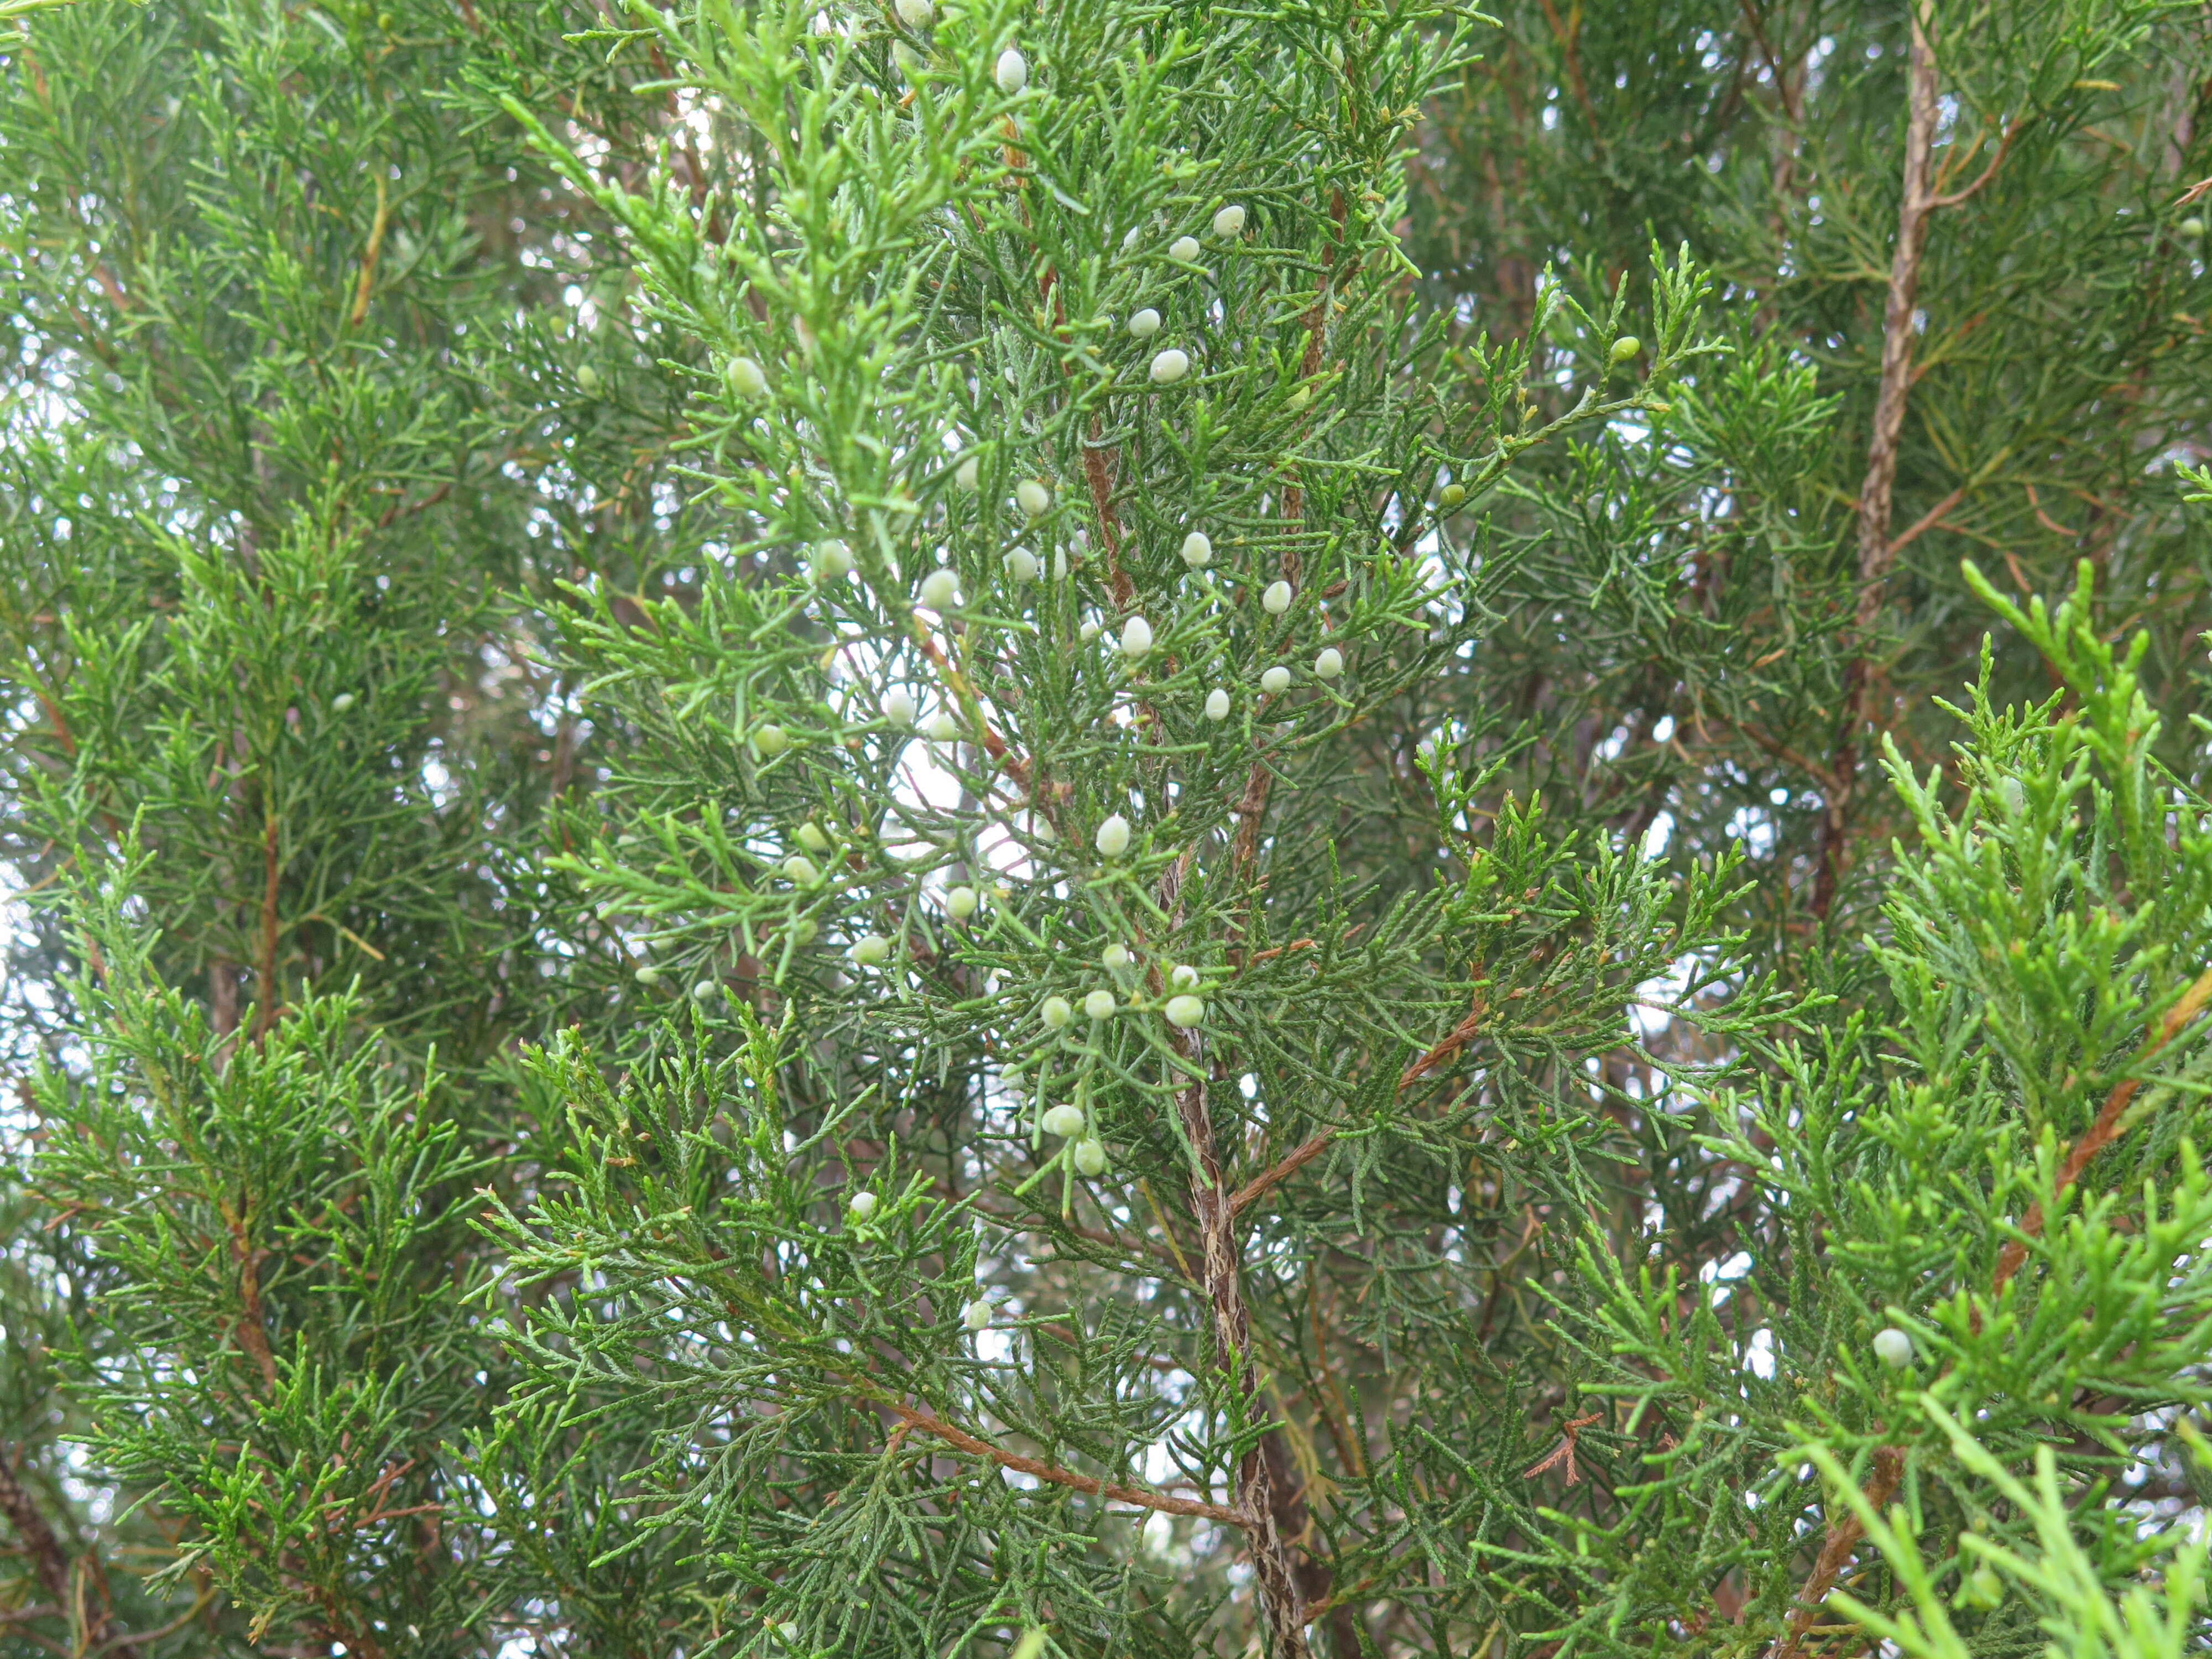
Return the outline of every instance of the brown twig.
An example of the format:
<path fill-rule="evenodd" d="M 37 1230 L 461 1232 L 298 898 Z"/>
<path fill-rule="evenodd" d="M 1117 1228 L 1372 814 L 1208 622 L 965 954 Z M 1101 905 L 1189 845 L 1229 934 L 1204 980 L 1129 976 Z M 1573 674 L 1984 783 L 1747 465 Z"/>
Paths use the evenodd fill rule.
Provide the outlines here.
<path fill-rule="evenodd" d="M 235 1215 L 226 1214 L 233 1255 L 239 1272 L 242 1310 L 234 1327 L 241 1346 L 255 1362 L 265 1388 L 274 1389 L 277 1370 L 264 1323 L 264 1310 L 258 1274 L 258 1263 L 267 1252 L 252 1249 L 242 1220 Z"/>
<path fill-rule="evenodd" d="M 264 887 L 261 907 L 259 948 L 256 963 L 257 1006 L 250 1036 L 254 1042 L 260 1043 L 283 1010 L 277 985 L 278 904 L 281 869 L 278 845 L 280 822 L 273 810 L 265 817 L 264 841 Z"/>
<path fill-rule="evenodd" d="M 1189 1080 L 1175 1095 L 1176 1109 L 1195 1163 L 1189 1185 L 1190 1203 L 1200 1231 L 1200 1271 L 1212 1315 L 1215 1366 L 1253 1408 L 1258 1380 L 1252 1354 L 1249 1312 L 1242 1294 L 1241 1255 L 1234 1229 L 1235 1210 L 1223 1174 L 1208 1105 L 1201 1043 L 1194 1033 L 1177 1030 L 1171 1040 L 1188 1067 Z M 1255 1442 L 1238 1462 L 1235 1498 L 1254 1566 L 1261 1610 L 1269 1629 L 1275 1659 L 1307 1659 L 1305 1600 L 1282 1523 L 1284 1513 L 1295 1506 L 1295 1492 L 1278 1492 L 1266 1446 Z"/>
<path fill-rule="evenodd" d="M 2004 127 L 1997 150 L 1981 173 L 1967 185 L 1957 191 L 1933 195 L 1928 202 L 1931 210 L 1955 207 L 1972 198 L 1994 178 L 2022 131 L 2034 118 L 2030 115 L 2017 118 Z"/>
<path fill-rule="evenodd" d="M 1937 73 L 1923 0 L 1913 0 L 1911 13 L 1907 129 L 1899 225 L 1887 287 L 1881 362 L 1867 471 L 1857 501 L 1858 578 L 1850 660 L 1845 672 L 1842 711 L 1826 797 L 1812 909 L 1825 920 L 1832 905 L 1841 867 L 1857 766 L 1857 732 L 1871 714 L 1870 635 L 1879 617 L 1898 546 L 1889 537 L 1899 443 L 1909 391 L 1917 288 L 1932 206 L 1929 186 L 1931 150 L 1938 118 Z"/>
<path fill-rule="evenodd" d="M 1750 0 L 1739 0 L 1741 13 L 1753 40 L 1773 77 L 1778 99 L 1787 118 L 1793 125 L 1802 118 L 1802 110 L 1778 53 L 1765 34 L 1759 12 Z"/>
<path fill-rule="evenodd" d="M 1239 1510 L 1105 1481 L 1005 1449 L 926 1413 L 898 1403 L 884 1401 L 884 1407 L 900 1418 L 902 1425 L 933 1436 L 968 1452 L 1049 1483 L 1165 1513 L 1201 1517 L 1233 1525 L 1244 1526 L 1247 1518 Z"/>
<path fill-rule="evenodd" d="M 1443 1064 L 1478 1035 L 1486 1012 L 1481 994 L 1478 988 L 1469 1012 L 1449 1033 L 1413 1062 L 1402 1073 L 1397 1086 L 1401 1093 L 1428 1073 Z"/>
<path fill-rule="evenodd" d="M 1962 501 L 1967 493 L 1967 486 L 1961 485 L 1950 492 L 1912 525 L 1889 543 L 1889 551 L 1893 557 L 1923 533 L 1938 526 L 1952 510 Z"/>
<path fill-rule="evenodd" d="M 1815 1567 L 1799 1593 L 1800 1606 L 1792 1615 L 1784 1640 L 1773 1659 L 1793 1659 L 1802 1640 L 1819 1615 L 1820 1607 L 1844 1570 L 1864 1530 L 1856 1515 L 1847 1510 L 1831 1520 Z M 1872 1472 L 1863 1492 L 1870 1509 L 1879 1513 L 1896 1492 L 1904 1469 L 1903 1449 L 1887 1445 L 1875 1448 Z"/>
<path fill-rule="evenodd" d="M 1333 1127 L 1311 1136 L 1272 1167 L 1237 1190 L 1230 1200 L 1231 1212 L 1236 1214 L 1328 1149 L 1343 1132 L 1341 1127 Z M 1450 1034 L 1414 1061 L 1402 1073 L 1396 1088 L 1401 1092 L 1428 1072 L 1444 1062 L 1479 1033 L 1485 1010 L 1478 991 L 1472 1011 Z M 1277 949 L 1292 949 L 1312 943 L 1309 940 Z"/>
<path fill-rule="evenodd" d="M 1135 599 L 1134 586 L 1121 567 L 1119 526 L 1112 505 L 1114 447 L 1098 443 L 1103 428 L 1101 417 L 1094 412 L 1081 445 L 1082 463 L 1105 558 L 1109 586 L 1117 611 L 1127 611 Z M 1048 264 L 1040 279 L 1042 296 L 1051 303 L 1059 332 L 1065 337 L 1068 330 L 1067 316 L 1055 268 Z"/>
<path fill-rule="evenodd" d="M 1606 151 L 1604 123 L 1600 118 L 1589 94 L 1579 57 L 1580 10 L 1577 7 L 1572 25 L 1562 19 L 1553 0 L 1540 0 L 1541 7 L 1552 31 L 1562 47 L 1567 81 L 1576 100 L 1589 124 L 1592 143 L 1601 156 Z"/>
<path fill-rule="evenodd" d="M 58 1537 L 40 1510 L 29 1492 L 16 1477 L 21 1452 L 0 1455 L 0 1514 L 5 1514 L 40 1584 L 60 1603 L 70 1601 L 70 1562 Z"/>
<path fill-rule="evenodd" d="M 1522 1479 L 1532 1479 L 1564 1462 L 1566 1485 L 1572 1486 L 1578 1483 L 1579 1474 L 1576 1461 L 1577 1447 L 1580 1431 L 1602 1418 L 1602 1412 L 1594 1411 L 1583 1416 L 1567 1420 L 1561 1425 L 1561 1437 L 1552 1451 L 1523 1472 Z"/>
<path fill-rule="evenodd" d="M 2140 1087 L 2141 1079 L 2130 1078 L 2115 1085 L 2090 1128 L 2070 1148 L 2054 1182 L 2053 1203 L 2079 1178 L 2094 1156 L 2115 1138 L 2127 1108 Z M 2207 969 L 2167 1012 L 2136 1058 L 2136 1065 L 2144 1064 L 2170 1043 L 2212 997 L 2212 969 Z M 2028 1246 L 2023 1238 L 2009 1241 L 2001 1252 L 1992 1283 L 1992 1294 L 1998 1292 L 2025 1262 Z M 2039 1200 L 2032 1203 L 2021 1228 L 2028 1238 L 2040 1237 L 2045 1223 L 2045 1207 Z"/>
<path fill-rule="evenodd" d="M 1332 1127 L 1311 1137 L 1269 1169 L 1237 1190 L 1231 1198 L 1230 1206 L 1232 1215 L 1239 1212 L 1328 1148 L 1340 1132 Z"/>
<path fill-rule="evenodd" d="M 125 1659 L 137 1659 L 137 1634 L 127 1634 L 102 1642 L 114 1617 L 106 1601 L 105 1577 L 94 1559 L 84 1563 L 91 1571 L 76 1575 L 60 1539 L 39 1508 L 32 1494 L 18 1478 L 22 1449 L 0 1448 L 0 1511 L 14 1531 L 38 1581 L 58 1605 L 49 1610 L 56 1617 L 68 1617 L 68 1609 L 76 1606 L 87 1647 Z M 86 1607 L 76 1589 L 88 1588 L 100 1599 L 97 1609 Z M 28 1619 L 38 1610 L 21 1609 L 14 1616 Z"/>
<path fill-rule="evenodd" d="M 455 481 L 449 479 L 411 503 L 404 499 L 392 502 L 379 517 L 376 527 L 380 530 L 386 528 L 403 517 L 411 516 L 436 505 L 447 497 L 454 488 Z"/>

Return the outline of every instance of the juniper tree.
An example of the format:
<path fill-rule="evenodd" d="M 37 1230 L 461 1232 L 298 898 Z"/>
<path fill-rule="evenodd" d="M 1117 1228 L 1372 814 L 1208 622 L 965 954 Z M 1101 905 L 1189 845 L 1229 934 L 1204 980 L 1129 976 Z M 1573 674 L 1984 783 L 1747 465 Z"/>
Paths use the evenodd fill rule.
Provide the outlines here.
<path fill-rule="evenodd" d="M 1594 100 L 1583 16 L 1350 5 L 1267 12 L 1116 3 L 41 14 L 13 52 L 7 112 L 18 397 L 7 500 L 18 866 L 35 885 L 17 943 L 26 1078 L 6 1482 L 21 1586 L 0 1640 L 30 1651 L 1795 1654 L 1879 1638 L 1909 1652 L 2178 1652 L 2201 1626 L 2189 1535 L 2211 1224 L 2196 1133 L 2212 872 L 2185 632 L 2203 506 L 2136 477 L 2190 431 L 2185 339 L 2116 320 L 2197 290 L 2160 152 L 2113 145 L 2094 101 L 2162 85 L 2201 46 L 2178 11 L 1859 18 L 1747 12 L 1784 124 L 1753 123 L 1756 70 L 1716 33 L 1679 56 L 1694 19 L 1621 13 L 1617 91 L 1717 109 L 1692 184 L 1615 230 L 1574 204 L 1501 191 L 1478 282 L 1437 250 L 1485 167 L 1586 142 L 1608 178 L 1666 153 Z M 2015 331 L 1984 383 L 2039 387 L 1975 477 L 2128 475 L 2080 577 L 1988 519 L 1978 567 L 1923 568 L 1972 497 L 1903 530 L 1883 453 L 1910 494 L 1976 397 L 1912 343 L 1933 212 L 1984 211 L 2019 191 L 1989 246 L 2060 264 L 2053 228 L 2092 224 L 2118 249 L 2123 191 L 2156 198 L 2148 254 L 2060 245 L 2116 340 L 2100 374 Z M 1842 204 L 1905 181 L 1859 289 L 1811 252 Z M 1488 105 L 1573 100 L 1589 130 L 1482 133 Z M 1919 581 L 1909 650 L 1893 642 L 1888 573 Z M 1978 152 L 2002 158 L 1972 198 L 1938 210 Z"/>

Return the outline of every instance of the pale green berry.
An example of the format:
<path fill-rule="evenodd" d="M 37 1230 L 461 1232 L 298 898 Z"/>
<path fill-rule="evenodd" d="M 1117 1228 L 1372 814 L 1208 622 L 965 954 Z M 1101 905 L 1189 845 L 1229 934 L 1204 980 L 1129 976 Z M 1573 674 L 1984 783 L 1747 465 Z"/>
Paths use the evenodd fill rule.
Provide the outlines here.
<path fill-rule="evenodd" d="M 1109 1161 L 1104 1146 L 1095 1138 L 1086 1137 L 1077 1141 L 1072 1149 L 1073 1160 L 1078 1171 L 1085 1177 L 1096 1177 L 1106 1170 Z"/>
<path fill-rule="evenodd" d="M 945 896 L 945 908 L 948 915 L 957 921 L 963 921 L 972 915 L 977 908 L 979 900 L 975 889 L 967 885 L 956 885 L 948 890 Z"/>
<path fill-rule="evenodd" d="M 793 854 L 786 859 L 782 866 L 782 872 L 786 878 L 794 884 L 803 886 L 811 885 L 818 880 L 818 872 L 812 861 L 802 854 Z"/>
<path fill-rule="evenodd" d="M 1623 363 L 1636 356 L 1642 349 L 1640 339 L 1633 335 L 1621 337 L 1614 342 L 1610 349 L 1610 361 L 1615 364 Z"/>
<path fill-rule="evenodd" d="M 1140 615 L 1128 617 L 1122 627 L 1121 642 L 1123 653 L 1133 660 L 1140 660 L 1151 652 L 1153 645 L 1152 630 L 1147 620 Z"/>
<path fill-rule="evenodd" d="M 787 735 L 778 724 L 766 723 L 757 728 L 752 738 L 752 744 L 757 754 L 763 759 L 773 759 L 784 752 L 788 745 Z"/>
<path fill-rule="evenodd" d="M 1224 689 L 1218 687 L 1209 691 L 1203 707 L 1206 718 L 1211 720 L 1218 721 L 1226 718 L 1231 711 L 1231 700 L 1230 693 Z"/>
<path fill-rule="evenodd" d="M 1166 385 L 1179 381 L 1188 372 L 1190 365 L 1188 355 L 1179 349 L 1169 348 L 1158 353 L 1152 361 L 1149 371 L 1150 379 L 1156 384 Z"/>
<path fill-rule="evenodd" d="M 354 694 L 348 692 L 342 692 L 333 696 L 330 702 L 330 708 L 335 713 L 344 713 L 353 707 L 356 699 Z"/>
<path fill-rule="evenodd" d="M 1085 995 L 1084 1010 L 1087 1017 L 1093 1021 L 1105 1020 L 1115 1012 L 1117 1004 L 1114 992 L 1102 988 L 1092 990 Z"/>
<path fill-rule="evenodd" d="M 796 838 L 808 851 L 817 854 L 827 852 L 831 844 L 827 835 L 816 823 L 810 819 L 801 823 L 796 833 Z"/>
<path fill-rule="evenodd" d="M 1045 1133 L 1062 1139 L 1079 1135 L 1085 1127 L 1085 1113 L 1079 1108 L 1069 1103 L 1061 1103 L 1048 1109 L 1042 1115 L 1042 1127 Z"/>
<path fill-rule="evenodd" d="M 1267 695 L 1279 695 L 1289 690 L 1291 680 L 1291 671 L 1285 666 L 1279 665 L 1270 667 L 1262 673 L 1260 683 L 1261 690 Z"/>
<path fill-rule="evenodd" d="M 998 58 L 994 69 L 995 82 L 1003 95 L 1014 96 L 1023 91 L 1028 83 L 1029 65 L 1023 53 L 1017 48 L 1009 46 Z"/>
<path fill-rule="evenodd" d="M 1107 858 L 1118 858 L 1128 848 L 1131 838 L 1130 824 L 1121 814 L 1115 813 L 1108 817 L 1099 826 L 1096 833 L 1095 842 L 1099 854 Z"/>
<path fill-rule="evenodd" d="M 1313 671 L 1316 677 L 1324 680 L 1332 679 L 1342 674 L 1344 665 L 1342 655 L 1336 647 L 1325 647 L 1316 657 Z"/>
<path fill-rule="evenodd" d="M 659 970 L 649 964 L 637 968 L 633 974 L 637 983 L 649 988 L 658 983 L 660 978 Z"/>
<path fill-rule="evenodd" d="M 872 966 L 880 964 L 888 959 L 891 950 L 890 941 L 879 935 L 869 933 L 862 936 L 851 945 L 849 953 L 854 963 L 862 966 Z"/>
<path fill-rule="evenodd" d="M 1293 600 L 1293 589 L 1287 580 L 1279 579 L 1269 584 L 1262 593 L 1262 608 L 1270 615 L 1280 616 L 1289 611 Z"/>
<path fill-rule="evenodd" d="M 587 397 L 596 396 L 601 387 L 601 378 L 595 368 L 589 364 L 582 364 L 578 367 L 575 376 L 579 389 Z"/>
<path fill-rule="evenodd" d="M 974 491 L 980 488 L 979 468 L 979 457 L 971 454 L 960 460 L 955 470 L 955 481 L 963 490 Z"/>
<path fill-rule="evenodd" d="M 878 1200 L 876 1195 L 867 1191 L 862 1191 L 851 1195 L 848 1204 L 848 1213 L 855 1223 L 865 1224 L 873 1218 L 878 1207 Z"/>
<path fill-rule="evenodd" d="M 1168 1022 L 1179 1029 L 1190 1029 L 1200 1024 L 1205 1017 L 1206 1006 L 1200 997 L 1191 994 L 1181 994 L 1170 998 L 1164 1011 Z"/>
<path fill-rule="evenodd" d="M 923 579 L 919 590 L 919 602 L 923 607 L 943 613 L 952 609 L 957 601 L 958 580 L 957 573 L 949 568 L 941 567 L 932 571 Z"/>
<path fill-rule="evenodd" d="M 979 1297 L 965 1304 L 963 1312 L 963 1322 L 970 1332 L 981 1332 L 988 1328 L 992 1323 L 994 1310 L 988 1299 Z"/>
<path fill-rule="evenodd" d="M 1467 491 L 1463 486 L 1456 483 L 1447 483 L 1438 493 L 1438 506 L 1446 511 L 1454 510 L 1462 505 L 1467 497 Z"/>
<path fill-rule="evenodd" d="M 958 725 L 949 713 L 940 710 L 931 718 L 925 732 L 927 738 L 933 743 L 945 744 L 955 741 L 959 734 Z"/>
<path fill-rule="evenodd" d="M 1042 516 L 1051 507 L 1051 492 L 1042 482 L 1034 479 L 1024 479 L 1016 485 L 1015 495 L 1017 503 L 1024 514 L 1032 519 Z"/>
<path fill-rule="evenodd" d="M 1102 631 L 1100 623 L 1095 618 L 1087 618 L 1079 626 L 1079 638 L 1085 642 L 1095 641 Z"/>
<path fill-rule="evenodd" d="M 1200 974 L 1195 967 L 1187 964 L 1177 964 L 1171 969 L 1169 976 L 1170 984 L 1179 991 L 1194 989 L 1200 984 Z"/>
<path fill-rule="evenodd" d="M 728 384 L 739 398 L 749 401 L 759 399 L 767 393 L 769 387 L 764 372 L 758 362 L 748 356 L 740 356 L 732 360 L 726 371 Z"/>
<path fill-rule="evenodd" d="M 1069 1024 L 1073 1016 L 1073 1006 L 1063 997 L 1054 995 L 1046 998 L 1041 1006 L 1040 1016 L 1044 1025 L 1050 1030 L 1060 1030 Z"/>
<path fill-rule="evenodd" d="M 1218 238 L 1231 239 L 1240 234 L 1246 222 L 1246 210 L 1243 206 L 1232 204 L 1223 207 L 1217 211 L 1212 219 L 1212 232 Z"/>
<path fill-rule="evenodd" d="M 814 549 L 810 572 L 817 582 L 825 583 L 842 579 L 854 569 L 854 561 L 847 544 L 841 539 L 830 538 L 817 544 Z"/>
<path fill-rule="evenodd" d="M 1102 954 L 1102 961 L 1104 966 L 1111 971 L 1127 968 L 1132 960 L 1131 954 L 1126 946 L 1117 942 L 1107 945 Z"/>
<path fill-rule="evenodd" d="M 1909 1334 L 1893 1326 L 1878 1332 L 1872 1340 L 1874 1352 L 1881 1363 L 1892 1369 L 1901 1369 L 1911 1364 L 1914 1357 L 1913 1346 Z"/>
<path fill-rule="evenodd" d="M 1184 235 L 1176 239 L 1170 245 L 1169 251 L 1170 257 L 1182 262 L 1195 262 L 1201 253 L 1200 245 L 1194 237 Z"/>
<path fill-rule="evenodd" d="M 934 9 L 931 0 L 896 0 L 896 9 L 901 20 L 912 28 L 920 29 L 927 27 L 933 19 Z"/>
<path fill-rule="evenodd" d="M 1158 310 L 1151 307 L 1144 307 L 1133 313 L 1129 319 L 1127 328 L 1129 334 L 1134 338 L 1140 340 L 1149 339 L 1158 332 L 1161 325 L 1162 319 Z"/>
<path fill-rule="evenodd" d="M 896 726 L 911 728 L 918 714 L 918 705 L 913 695 L 904 688 L 894 688 L 882 698 L 882 708 L 884 718 Z"/>
<path fill-rule="evenodd" d="M 1212 560 L 1213 550 L 1210 538 L 1205 532 L 1194 530 L 1187 534 L 1181 546 L 1181 557 L 1187 565 L 1195 569 L 1207 565 Z"/>
<path fill-rule="evenodd" d="M 1024 583 L 1036 580 L 1042 571 L 1042 565 L 1035 554 L 1026 548 L 1016 547 L 1005 555 L 1005 564 L 1010 578 L 1018 583 Z"/>
<path fill-rule="evenodd" d="M 690 994 L 695 1000 L 702 1002 L 711 1000 L 719 991 L 720 988 L 718 981 L 711 979 L 703 979 L 692 985 Z"/>

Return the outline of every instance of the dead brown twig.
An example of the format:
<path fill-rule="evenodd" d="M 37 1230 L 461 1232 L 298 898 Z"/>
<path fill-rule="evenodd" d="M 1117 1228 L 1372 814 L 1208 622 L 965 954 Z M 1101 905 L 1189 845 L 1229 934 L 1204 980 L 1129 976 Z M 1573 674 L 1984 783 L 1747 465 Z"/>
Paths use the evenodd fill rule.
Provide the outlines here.
<path fill-rule="evenodd" d="M 1552 1451 L 1523 1472 L 1523 1479 L 1532 1479 L 1564 1462 L 1566 1485 L 1577 1485 L 1580 1477 L 1575 1458 L 1579 1433 L 1584 1428 L 1600 1420 L 1603 1413 L 1595 1411 L 1561 1424 L 1561 1437 Z"/>

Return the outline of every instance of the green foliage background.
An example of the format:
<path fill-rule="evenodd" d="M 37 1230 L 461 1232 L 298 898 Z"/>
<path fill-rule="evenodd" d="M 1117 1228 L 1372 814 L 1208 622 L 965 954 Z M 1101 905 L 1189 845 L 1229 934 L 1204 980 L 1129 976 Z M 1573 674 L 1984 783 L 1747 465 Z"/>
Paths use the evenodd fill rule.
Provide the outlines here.
<path fill-rule="evenodd" d="M 2207 21 L 2170 0 L 1951 4 L 1393 3 L 600 7 L 91 1 L 0 11 L 0 240 L 9 273 L 0 507 L 13 1092 L 0 1186 L 0 1654 L 1376 1655 L 2172 1653 L 2199 1647 L 2212 1195 L 2203 1171 L 2212 890 L 2205 739 Z"/>

